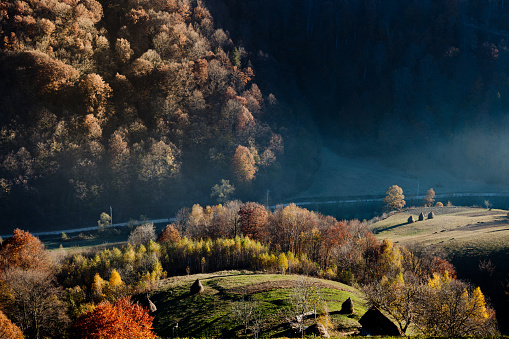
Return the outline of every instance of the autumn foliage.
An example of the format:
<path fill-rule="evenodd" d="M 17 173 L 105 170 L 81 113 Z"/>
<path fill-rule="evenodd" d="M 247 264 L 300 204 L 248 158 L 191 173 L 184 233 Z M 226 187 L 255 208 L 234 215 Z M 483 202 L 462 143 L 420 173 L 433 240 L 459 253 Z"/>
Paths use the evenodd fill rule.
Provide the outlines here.
<path fill-rule="evenodd" d="M 255 177 L 257 170 L 254 158 L 249 148 L 239 145 L 236 150 L 231 163 L 231 170 L 236 179 L 240 183 L 250 183 Z"/>
<path fill-rule="evenodd" d="M 251 239 L 259 241 L 264 241 L 268 235 L 267 227 L 268 219 L 269 215 L 265 207 L 256 203 L 250 202 L 243 205 L 238 212 L 239 216 L 239 222 L 241 231 L 243 235 L 248 237 Z"/>
<path fill-rule="evenodd" d="M 383 200 L 386 206 L 387 210 L 391 210 L 400 209 L 404 207 L 406 203 L 404 199 L 406 197 L 403 195 L 403 191 L 402 188 L 396 185 L 392 185 L 386 192 L 386 196 Z"/>
<path fill-rule="evenodd" d="M 164 243 L 169 241 L 172 242 L 176 242 L 180 240 L 181 239 L 180 235 L 178 231 L 173 225 L 169 224 L 163 230 L 158 236 L 157 241 L 159 243 Z"/>
<path fill-rule="evenodd" d="M 128 339 L 157 338 L 152 329 L 152 323 L 153 317 L 148 314 L 148 310 L 145 309 L 138 304 L 133 302 L 128 298 L 122 298 L 113 303 L 108 302 L 104 302 L 98 305 L 94 310 L 79 317 L 73 326 L 71 330 L 73 337 L 79 339 Z"/>
<path fill-rule="evenodd" d="M 18 326 L 17 326 L 9 320 L 5 314 L 0 310 L 0 339 L 22 339 L 24 338 L 22 333 Z"/>
<path fill-rule="evenodd" d="M 125 0 L 119 4 L 108 1 L 31 0 L 27 1 L 0 1 L 0 91 L 4 109 L 0 121 L 0 206 L 8 223 L 23 224 L 26 211 L 30 211 L 31 227 L 59 223 L 78 214 L 90 216 L 113 195 L 117 196 L 118 215 L 138 216 L 142 213 L 158 213 L 162 197 L 178 200 L 190 184 L 195 186 L 200 200 L 208 199 L 211 188 L 224 177 L 244 183 L 253 183 L 262 169 L 278 173 L 278 162 L 283 150 L 283 137 L 273 131 L 278 124 L 268 124 L 266 97 L 253 81 L 254 75 L 248 55 L 231 40 L 227 32 L 215 28 L 211 14 L 201 1 L 147 1 Z M 142 201 L 154 201 L 150 206 L 138 207 Z M 275 104 L 270 109 L 275 116 L 280 108 Z M 47 215 L 57 215 L 53 221 Z"/>
<path fill-rule="evenodd" d="M 0 244 L 0 272 L 4 271 L 9 268 L 36 269 L 44 269 L 49 267 L 50 262 L 43 245 L 38 238 L 35 237 L 28 232 L 15 228 L 13 236 L 8 238 Z"/>

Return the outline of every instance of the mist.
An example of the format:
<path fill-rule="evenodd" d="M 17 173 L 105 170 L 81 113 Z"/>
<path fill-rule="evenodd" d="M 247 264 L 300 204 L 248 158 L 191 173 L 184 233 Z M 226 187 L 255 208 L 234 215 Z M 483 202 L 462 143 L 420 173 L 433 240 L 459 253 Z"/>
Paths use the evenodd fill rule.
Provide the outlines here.
<path fill-rule="evenodd" d="M 508 8 L 497 2 L 464 1 L 455 3 L 439 1 L 358 1 L 344 2 L 314 1 L 273 1 L 269 3 L 256 1 L 237 2 L 225 0 L 208 0 L 218 24 L 231 32 L 232 37 L 242 42 L 248 51 L 264 51 L 251 56 L 257 69 L 261 87 L 269 89 L 295 109 L 297 95 L 306 104 L 297 106 L 306 111 L 318 128 L 317 139 L 327 148 L 344 158 L 377 163 L 411 177 L 440 186 L 438 190 L 467 192 L 503 191 L 508 189 L 508 128 L 509 88 L 507 82 L 509 63 L 507 23 Z M 353 191 L 344 194 L 356 195 Z"/>

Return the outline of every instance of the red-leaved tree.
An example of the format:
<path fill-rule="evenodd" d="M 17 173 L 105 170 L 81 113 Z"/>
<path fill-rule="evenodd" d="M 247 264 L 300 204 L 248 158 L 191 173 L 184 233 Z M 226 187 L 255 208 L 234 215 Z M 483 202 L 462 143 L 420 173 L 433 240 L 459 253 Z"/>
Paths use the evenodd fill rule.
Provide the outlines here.
<path fill-rule="evenodd" d="M 238 213 L 239 215 L 239 222 L 241 231 L 243 235 L 248 237 L 253 240 L 264 241 L 268 235 L 267 227 L 268 219 L 269 215 L 265 207 L 257 203 L 252 202 L 248 202 L 241 207 Z"/>
<path fill-rule="evenodd" d="M 72 337 L 76 339 L 135 339 L 156 338 L 155 334 L 152 330 L 152 325 L 153 317 L 148 314 L 148 310 L 143 308 L 139 304 L 131 302 L 129 298 L 120 298 L 115 303 L 105 302 L 98 305 L 94 310 L 79 317 L 71 328 Z"/>

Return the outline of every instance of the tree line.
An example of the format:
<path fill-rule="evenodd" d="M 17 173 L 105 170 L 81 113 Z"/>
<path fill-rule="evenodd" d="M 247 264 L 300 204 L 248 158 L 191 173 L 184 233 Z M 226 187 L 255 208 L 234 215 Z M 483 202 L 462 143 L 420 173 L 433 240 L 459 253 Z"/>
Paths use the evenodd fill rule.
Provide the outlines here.
<path fill-rule="evenodd" d="M 144 224 L 133 230 L 126 245 L 97 250 L 83 250 L 75 254 L 67 253 L 63 250 L 47 251 L 39 240 L 27 232 L 16 229 L 13 236 L 4 240 L 0 246 L 0 306 L 5 314 L 1 329 L 10 333 L 22 333 L 27 338 L 61 338 L 76 335 L 92 338 L 101 338 L 117 327 L 117 323 L 132 323 L 140 333 L 151 333 L 151 317 L 146 309 L 129 300 L 130 296 L 144 295 L 164 284 L 164 277 L 236 269 L 243 269 L 284 274 L 298 274 L 315 276 L 363 286 L 370 302 L 389 313 L 398 323 L 403 333 L 410 326 L 416 326 L 422 333 L 434 335 L 496 334 L 495 314 L 484 299 L 482 292 L 456 279 L 454 267 L 446 260 L 431 251 L 411 250 L 387 240 L 379 241 L 368 231 L 365 223 L 358 221 L 341 221 L 292 205 L 269 211 L 263 205 L 231 201 L 225 204 L 204 208 L 198 205 L 180 211 L 178 221 L 168 225 L 157 237 L 152 224 Z"/>

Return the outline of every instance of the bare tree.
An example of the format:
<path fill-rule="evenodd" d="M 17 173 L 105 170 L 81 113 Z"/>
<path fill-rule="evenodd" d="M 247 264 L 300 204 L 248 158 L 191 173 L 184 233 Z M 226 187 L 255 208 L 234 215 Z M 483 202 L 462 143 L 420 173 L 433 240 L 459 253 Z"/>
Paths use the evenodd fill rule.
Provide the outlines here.
<path fill-rule="evenodd" d="M 61 288 L 57 285 L 53 274 L 48 271 L 33 269 L 25 270 L 18 268 L 6 270 L 2 276 L 4 284 L 0 292 L 3 300 L 2 304 L 12 320 L 19 326 L 27 338 L 32 339 L 37 339 L 47 337 L 57 338 L 58 337 L 63 337 L 68 326 L 69 320 L 66 311 L 66 306 L 59 298 L 62 292 Z"/>
<path fill-rule="evenodd" d="M 458 337 L 470 335 L 477 336 L 492 336 L 497 334 L 495 314 L 486 303 L 483 295 L 479 288 L 475 288 L 459 280 L 452 280 L 446 276 L 435 275 L 433 279 L 428 282 L 419 298 L 419 306 L 416 310 L 415 323 L 418 329 L 425 335 L 453 337 Z"/>
<path fill-rule="evenodd" d="M 226 216 L 227 228 L 229 231 L 229 236 L 233 238 L 240 234 L 240 226 L 239 221 L 240 217 L 238 213 L 242 205 L 242 202 L 238 200 L 232 200 L 234 201 L 229 201 L 225 204 Z"/>
<path fill-rule="evenodd" d="M 317 287 L 314 281 L 307 277 L 301 276 L 296 282 L 296 284 L 292 291 L 289 302 L 290 302 L 290 307 L 288 310 L 289 313 L 287 317 L 291 323 L 295 323 L 298 327 L 302 337 L 304 336 L 304 323 L 307 316 L 314 315 L 316 321 L 316 309 L 320 302 L 320 298 Z"/>
<path fill-rule="evenodd" d="M 244 329 L 244 333 L 246 334 L 255 312 L 255 307 L 254 303 L 243 298 L 243 299 L 232 304 L 231 311 L 231 315 L 235 322 L 239 322 L 243 325 Z"/>
<path fill-rule="evenodd" d="M 128 240 L 129 243 L 137 245 L 144 244 L 150 241 L 150 240 L 154 240 L 156 239 L 155 228 L 153 223 L 146 223 L 140 226 L 139 226 L 130 233 Z"/>
<path fill-rule="evenodd" d="M 406 333 L 409 326 L 413 323 L 418 301 L 417 297 L 421 291 L 421 287 L 417 278 L 412 273 L 408 272 L 403 279 L 403 274 L 399 274 L 396 278 L 389 279 L 384 276 L 380 282 L 375 282 L 366 286 L 364 290 L 370 304 L 374 305 L 391 316 L 397 323 L 402 333 Z"/>

